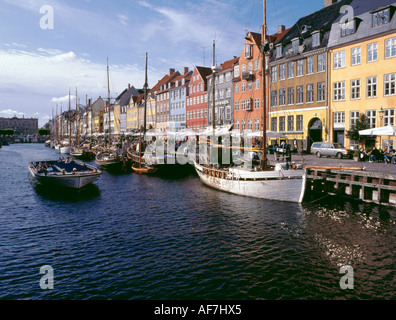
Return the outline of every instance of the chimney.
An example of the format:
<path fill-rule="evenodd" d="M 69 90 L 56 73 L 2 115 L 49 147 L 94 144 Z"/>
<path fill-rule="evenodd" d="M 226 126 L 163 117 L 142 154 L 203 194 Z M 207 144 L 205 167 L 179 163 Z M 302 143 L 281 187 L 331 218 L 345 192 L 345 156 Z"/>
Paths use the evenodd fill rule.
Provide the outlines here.
<path fill-rule="evenodd" d="M 175 69 L 171 68 L 169 70 L 169 75 L 172 75 L 175 71 Z"/>
<path fill-rule="evenodd" d="M 183 74 L 187 74 L 189 72 L 189 68 L 188 67 L 184 67 L 183 70 Z"/>
<path fill-rule="evenodd" d="M 278 34 L 280 34 L 285 31 L 285 25 L 279 25 L 278 28 Z"/>
<path fill-rule="evenodd" d="M 128 90 L 130 90 L 131 86 L 130 88 L 130 83 L 128 83 Z"/>
<path fill-rule="evenodd" d="M 324 7 L 327 7 L 334 4 L 338 2 L 338 0 L 324 0 Z"/>

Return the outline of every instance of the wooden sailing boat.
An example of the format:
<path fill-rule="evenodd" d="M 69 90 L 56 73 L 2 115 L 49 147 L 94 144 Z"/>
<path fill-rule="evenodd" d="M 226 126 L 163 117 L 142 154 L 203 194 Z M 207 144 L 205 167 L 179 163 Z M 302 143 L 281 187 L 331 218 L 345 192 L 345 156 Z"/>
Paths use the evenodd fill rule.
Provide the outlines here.
<path fill-rule="evenodd" d="M 108 142 L 107 149 L 103 151 L 98 153 L 95 158 L 95 163 L 99 166 L 109 169 L 121 166 L 122 162 L 121 157 L 117 154 L 116 150 L 111 147 L 111 111 L 110 94 L 109 75 L 109 71 L 108 58 L 107 60 L 107 74 L 108 96 Z"/>
<path fill-rule="evenodd" d="M 143 164 L 142 149 L 143 148 L 142 137 L 140 133 L 139 144 L 139 158 L 138 162 L 133 163 L 132 168 L 133 171 L 140 174 L 152 174 L 157 172 L 158 168 L 147 164 Z M 143 135 L 143 139 L 146 132 L 147 107 L 147 94 L 148 88 L 147 69 L 148 55 L 146 52 L 145 80 L 144 89 L 144 116 Z"/>
<path fill-rule="evenodd" d="M 306 178 L 305 171 L 302 166 L 292 165 L 288 163 L 278 163 L 275 167 L 268 166 L 266 155 L 266 127 L 267 118 L 266 111 L 267 107 L 266 90 L 266 77 L 267 59 L 268 55 L 265 50 L 265 46 L 267 41 L 266 30 L 266 0 L 263 1 L 264 17 L 264 22 L 262 28 L 262 41 L 261 45 L 262 63 L 262 68 L 261 73 L 263 77 L 263 131 L 262 135 L 263 139 L 262 156 L 260 166 L 250 168 L 234 166 L 226 168 L 216 168 L 205 164 L 201 164 L 196 161 L 194 163 L 195 168 L 202 182 L 211 187 L 220 190 L 235 194 L 258 198 L 273 200 L 302 203 L 305 191 L 305 182 Z M 214 89 L 215 81 L 215 44 L 213 44 L 213 78 L 212 83 Z M 215 101 L 213 93 L 213 135 L 215 136 L 215 120 L 214 115 Z"/>

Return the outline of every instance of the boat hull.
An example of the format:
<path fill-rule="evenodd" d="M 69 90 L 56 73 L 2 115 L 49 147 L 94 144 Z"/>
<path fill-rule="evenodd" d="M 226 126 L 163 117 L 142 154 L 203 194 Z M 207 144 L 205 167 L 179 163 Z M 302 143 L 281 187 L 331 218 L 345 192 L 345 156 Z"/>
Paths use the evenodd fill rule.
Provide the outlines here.
<path fill-rule="evenodd" d="M 223 191 L 239 195 L 257 198 L 289 202 L 301 203 L 304 197 L 306 181 L 305 172 L 302 170 L 293 170 L 275 171 L 261 172 L 258 174 L 255 172 L 247 172 L 246 175 L 238 175 L 238 172 L 216 170 L 212 171 L 205 170 L 206 168 L 200 164 L 194 163 L 196 171 L 203 183 L 210 187 Z"/>
<path fill-rule="evenodd" d="M 70 146 L 66 146 L 68 147 L 63 147 L 59 148 L 59 152 L 62 154 L 70 154 L 70 153 L 72 149 Z"/>
<path fill-rule="evenodd" d="M 72 172 L 44 174 L 45 173 L 38 173 L 35 169 L 33 165 L 29 164 L 28 168 L 31 175 L 37 182 L 44 184 L 56 185 L 62 187 L 76 189 L 80 189 L 93 182 L 101 175 L 101 171 L 92 168 L 91 166 L 90 169 L 97 171 L 83 172 Z"/>

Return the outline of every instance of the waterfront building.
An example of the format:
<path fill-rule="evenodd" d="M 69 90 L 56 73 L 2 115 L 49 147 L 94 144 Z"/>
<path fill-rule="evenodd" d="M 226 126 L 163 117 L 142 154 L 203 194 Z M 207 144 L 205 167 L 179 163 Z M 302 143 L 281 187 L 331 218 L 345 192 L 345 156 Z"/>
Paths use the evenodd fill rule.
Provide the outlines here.
<path fill-rule="evenodd" d="M 110 134 L 114 134 L 114 105 L 108 104 L 104 107 L 103 116 L 103 132 L 104 134 L 108 134 L 110 131 Z"/>
<path fill-rule="evenodd" d="M 193 71 L 191 79 L 189 83 L 189 88 L 186 103 L 186 126 L 194 131 L 202 131 L 206 128 L 208 121 L 208 111 L 207 106 L 208 98 L 207 93 L 208 89 L 207 82 L 207 77 L 212 73 L 211 69 L 206 67 L 196 66 Z"/>
<path fill-rule="evenodd" d="M 168 74 L 163 77 L 153 88 L 151 91 L 155 95 L 156 101 L 156 128 L 161 132 L 165 132 L 170 130 L 170 100 L 169 91 L 174 85 L 174 79 L 181 74 L 173 69 L 169 69 Z"/>
<path fill-rule="evenodd" d="M 138 91 L 135 87 L 128 84 L 128 86 L 117 98 L 115 104 L 116 104 L 114 112 L 115 112 L 115 133 L 118 134 L 125 134 L 127 131 L 127 112 L 128 106 L 132 96 L 138 97 L 139 93 Z"/>
<path fill-rule="evenodd" d="M 130 132 L 135 132 L 139 130 L 140 129 L 139 124 L 139 106 L 144 96 L 144 94 L 140 94 L 137 96 L 131 96 L 128 106 L 127 111 L 127 131 Z"/>
<path fill-rule="evenodd" d="M 349 16 L 341 17 L 333 23 L 329 41 L 330 55 L 330 66 L 329 70 L 330 78 L 329 92 L 331 117 L 330 134 L 333 141 L 344 145 L 348 148 L 358 148 L 359 142 L 346 138 L 346 132 L 352 128 L 361 115 L 365 115 L 367 123 L 371 128 L 395 123 L 396 91 L 396 19 L 395 14 L 396 2 L 391 0 L 365 1 L 353 0 L 350 5 L 353 15 L 352 19 L 346 20 Z M 394 137 L 367 137 L 364 142 L 367 147 L 383 148 L 387 145 L 396 146 Z"/>
<path fill-rule="evenodd" d="M 24 118 L 26 117 L 19 118 L 15 116 L 11 118 L 8 118 L 0 117 L 0 129 L 13 129 L 15 133 L 20 134 L 37 134 L 38 124 L 38 119 L 36 118 Z"/>
<path fill-rule="evenodd" d="M 188 86 L 192 76 L 192 72 L 187 67 L 183 69 L 183 73 L 174 79 L 174 87 L 169 90 L 170 98 L 170 131 L 176 132 L 186 129 L 186 103 L 188 92 L 189 86 Z"/>
<path fill-rule="evenodd" d="M 146 118 L 147 129 L 155 129 L 156 127 L 156 100 L 154 95 L 150 90 L 147 97 L 147 120 Z"/>
<path fill-rule="evenodd" d="M 103 116 L 102 111 L 106 103 L 103 98 L 100 95 L 99 97 L 90 107 L 92 113 L 91 118 L 92 122 L 91 123 L 92 132 L 91 134 L 95 133 L 99 133 L 103 132 Z"/>
<path fill-rule="evenodd" d="M 234 65 L 238 63 L 240 57 L 234 57 L 233 59 L 226 61 L 220 65 L 220 69 L 216 72 L 215 83 L 215 124 L 220 126 L 225 125 L 229 125 L 233 124 L 233 73 Z M 208 76 L 207 75 L 208 90 L 208 102 L 207 107 L 208 121 L 208 125 L 212 126 L 213 106 L 213 99 L 212 101 L 213 89 L 212 84 L 213 74 Z"/>
<path fill-rule="evenodd" d="M 119 135 L 121 131 L 120 121 L 121 109 L 119 102 L 118 104 L 115 104 L 113 108 L 114 108 L 114 133 L 115 135 Z"/>
<path fill-rule="evenodd" d="M 270 54 L 269 70 L 271 75 L 270 84 L 270 90 L 269 129 L 286 135 L 289 142 L 294 148 L 309 150 L 312 143 L 316 141 L 328 140 L 329 126 L 329 101 L 327 93 L 328 83 L 329 54 L 327 46 L 332 24 L 341 14 L 341 7 L 350 4 L 351 0 L 335 1 L 337 0 L 326 0 L 322 9 L 299 19 L 279 41 L 273 45 Z"/>

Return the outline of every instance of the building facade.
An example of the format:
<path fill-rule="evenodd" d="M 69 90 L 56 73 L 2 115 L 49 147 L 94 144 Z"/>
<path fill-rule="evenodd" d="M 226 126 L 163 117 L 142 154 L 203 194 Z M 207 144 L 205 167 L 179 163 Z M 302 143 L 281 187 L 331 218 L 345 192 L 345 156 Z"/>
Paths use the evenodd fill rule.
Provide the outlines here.
<path fill-rule="evenodd" d="M 186 107 L 186 122 L 187 128 L 197 132 L 202 131 L 206 128 L 208 121 L 208 111 L 207 107 L 208 103 L 208 94 L 207 77 L 212 73 L 212 69 L 206 67 L 196 66 L 194 69 L 189 85 Z"/>
<path fill-rule="evenodd" d="M 332 24 L 340 15 L 342 6 L 350 4 L 351 0 L 345 0 L 338 2 L 325 0 L 325 6 L 320 10 L 299 19 L 280 41 L 274 45 L 271 51 L 269 64 L 271 76 L 269 126 L 270 130 L 283 133 L 287 138 L 290 144 L 299 150 L 309 150 L 312 143 L 316 141 L 327 141 L 329 137 L 330 118 L 328 105 L 329 101 L 327 92 L 328 84 L 329 55 L 327 46 Z"/>
<path fill-rule="evenodd" d="M 0 129 L 13 129 L 15 134 L 37 134 L 38 124 L 38 119 L 36 118 L 19 118 L 15 116 L 11 118 L 5 118 L 1 117 L 0 120 Z"/>
<path fill-rule="evenodd" d="M 346 136 L 347 131 L 351 129 L 362 114 L 366 116 L 367 125 L 372 128 L 388 125 L 394 125 L 395 121 L 396 94 L 395 90 L 396 84 L 396 17 L 394 16 L 396 5 L 396 1 L 383 0 L 374 2 L 354 0 L 350 5 L 354 14 L 352 19 L 348 20 L 342 17 L 333 24 L 329 42 L 331 64 L 329 69 L 330 79 L 329 94 L 330 98 L 331 124 L 331 139 L 344 145 L 348 148 L 357 148 L 360 142 L 351 140 Z M 382 149 L 387 145 L 396 146 L 394 140 L 387 137 L 373 137 L 366 138 L 363 142 L 368 147 L 375 146 Z"/>

